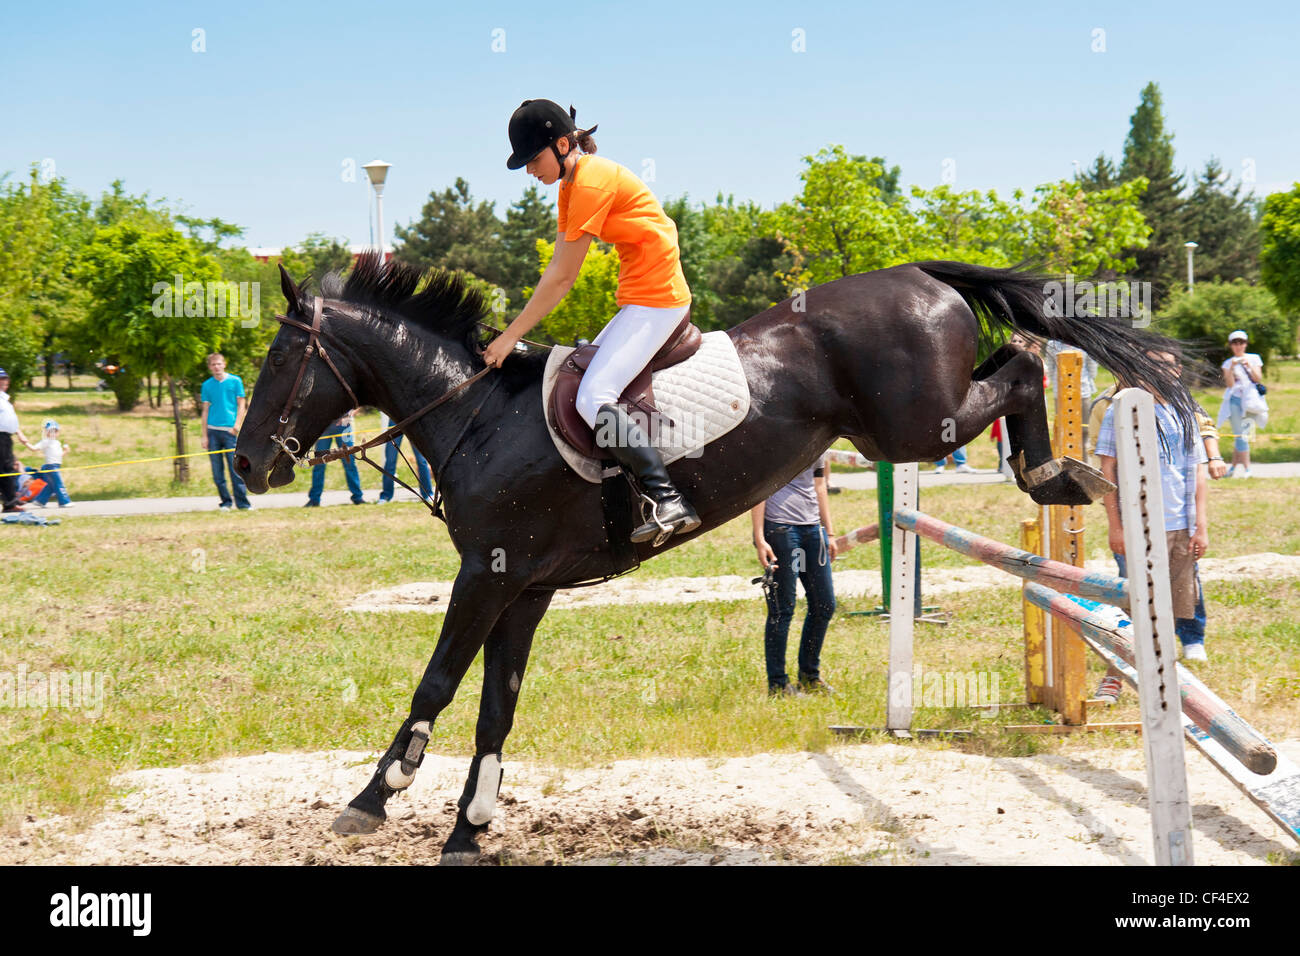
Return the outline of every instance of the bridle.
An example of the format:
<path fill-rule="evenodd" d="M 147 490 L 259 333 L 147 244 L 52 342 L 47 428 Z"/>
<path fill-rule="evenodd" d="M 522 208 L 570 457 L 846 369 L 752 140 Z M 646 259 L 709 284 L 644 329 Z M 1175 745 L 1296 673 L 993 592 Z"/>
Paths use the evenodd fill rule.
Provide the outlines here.
<path fill-rule="evenodd" d="M 410 490 L 410 486 L 365 455 L 366 450 L 386 443 L 399 434 L 410 424 L 436 408 L 492 371 L 492 367 L 488 366 L 399 422 L 362 444 L 339 448 L 311 458 L 303 454 L 300 441 L 289 433 L 288 427 L 294 409 L 302 406 L 298 393 L 311 358 L 316 354 L 322 358 L 349 396 L 351 409 L 361 406 L 354 392 L 325 349 L 323 340 L 329 337 L 321 327 L 323 307 L 322 297 L 318 296 L 314 302 L 311 325 L 285 315 L 275 315 L 278 321 L 306 332 L 309 337 L 292 387 L 278 421 L 280 427 L 270 440 L 298 467 L 312 467 L 355 455 Z M 482 402 L 470 414 L 450 450 L 433 472 L 435 484 L 435 501 L 425 503 L 435 517 L 441 518 L 441 476 L 446 464 L 482 408 Z M 489 395 L 501 379 L 493 380 Z"/>
<path fill-rule="evenodd" d="M 314 304 L 312 321 L 310 325 L 285 315 L 275 315 L 276 319 L 283 324 L 292 326 L 308 333 L 309 337 L 292 387 L 288 394 L 284 408 L 278 420 L 280 427 L 271 439 L 298 467 L 311 463 L 305 458 L 300 458 L 301 446 L 296 436 L 279 434 L 289 431 L 287 427 L 293 410 L 303 404 L 298 400 L 298 391 L 310 361 L 314 354 L 319 354 L 347 392 L 352 403 L 351 408 L 360 407 L 355 394 L 326 351 L 322 341 L 324 334 L 321 328 L 323 305 L 322 298 L 316 297 Z"/>

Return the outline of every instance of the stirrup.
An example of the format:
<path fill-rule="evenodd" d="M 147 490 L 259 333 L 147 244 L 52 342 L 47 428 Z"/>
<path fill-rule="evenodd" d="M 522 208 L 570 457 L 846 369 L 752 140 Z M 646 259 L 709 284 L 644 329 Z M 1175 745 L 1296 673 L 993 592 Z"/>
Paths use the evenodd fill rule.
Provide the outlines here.
<path fill-rule="evenodd" d="M 653 547 L 661 547 L 676 531 L 687 530 L 688 526 L 692 530 L 700 524 L 698 515 L 692 525 L 689 517 L 684 515 L 675 524 L 665 524 L 658 514 L 658 502 L 640 492 L 642 525 L 632 532 L 632 543 L 642 543 L 647 540 L 652 540 Z M 658 527 L 658 533 L 652 538 L 637 539 L 637 534 L 648 526 Z"/>
<path fill-rule="evenodd" d="M 633 543 L 640 543 L 636 537 L 637 532 L 648 525 L 653 524 L 659 529 L 652 542 L 652 547 L 661 547 L 675 531 L 674 527 L 664 524 L 658 515 L 658 503 L 648 496 L 640 493 L 642 526 L 633 530 L 632 537 Z"/>

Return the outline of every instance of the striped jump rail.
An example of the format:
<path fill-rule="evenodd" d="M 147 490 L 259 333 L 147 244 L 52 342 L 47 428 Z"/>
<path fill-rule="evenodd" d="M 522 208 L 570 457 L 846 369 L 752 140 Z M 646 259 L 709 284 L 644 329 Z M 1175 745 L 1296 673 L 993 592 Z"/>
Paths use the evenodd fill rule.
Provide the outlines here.
<path fill-rule="evenodd" d="M 1275 749 L 1221 699 L 1182 667 L 1175 664 L 1183 712 L 1203 731 L 1219 743 L 1243 765 L 1257 775 L 1271 774 L 1279 764 Z M 1024 592 L 1027 600 L 1057 618 L 1078 624 L 1085 640 L 1099 644 L 1131 666 L 1136 666 L 1131 630 L 1040 584 L 1030 582 Z"/>
<path fill-rule="evenodd" d="M 976 534 L 910 508 L 896 507 L 893 512 L 893 522 L 899 527 L 1028 581 L 1040 583 L 1057 591 L 1072 594 L 1125 609 L 1130 608 L 1127 579 L 1099 572 L 1093 572 L 1028 552 Z"/>

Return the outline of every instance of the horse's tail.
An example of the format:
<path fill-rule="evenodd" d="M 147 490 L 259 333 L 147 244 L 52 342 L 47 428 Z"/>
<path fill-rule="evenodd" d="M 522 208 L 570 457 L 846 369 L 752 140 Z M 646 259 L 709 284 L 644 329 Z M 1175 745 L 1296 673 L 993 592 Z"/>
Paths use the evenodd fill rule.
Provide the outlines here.
<path fill-rule="evenodd" d="M 1071 304 L 1061 300 L 1062 281 L 1057 277 L 1019 269 L 1001 269 L 947 261 L 916 262 L 921 271 L 955 289 L 989 328 L 1024 331 L 1045 339 L 1058 340 L 1083 350 L 1126 384 L 1144 383 L 1179 415 L 1188 447 L 1198 434 L 1195 418 L 1196 404 L 1173 369 L 1165 362 L 1152 359 L 1149 353 L 1171 353 L 1181 363 L 1185 354 L 1179 341 L 1134 326 L 1132 320 L 1099 314 L 1071 316 Z"/>

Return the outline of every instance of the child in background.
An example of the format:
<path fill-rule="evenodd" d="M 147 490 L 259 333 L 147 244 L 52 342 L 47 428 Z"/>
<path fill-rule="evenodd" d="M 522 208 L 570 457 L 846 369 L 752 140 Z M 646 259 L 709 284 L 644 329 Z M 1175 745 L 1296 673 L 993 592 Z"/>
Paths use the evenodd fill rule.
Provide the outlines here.
<path fill-rule="evenodd" d="M 34 502 L 41 507 L 45 507 L 52 494 L 57 494 L 60 508 L 70 507 L 74 504 L 69 497 L 60 474 L 64 454 L 69 450 L 67 445 L 61 442 L 59 424 L 53 420 L 45 420 L 43 428 L 43 438 L 34 448 L 43 453 L 45 463 L 40 473 L 47 484 L 36 497 Z"/>

